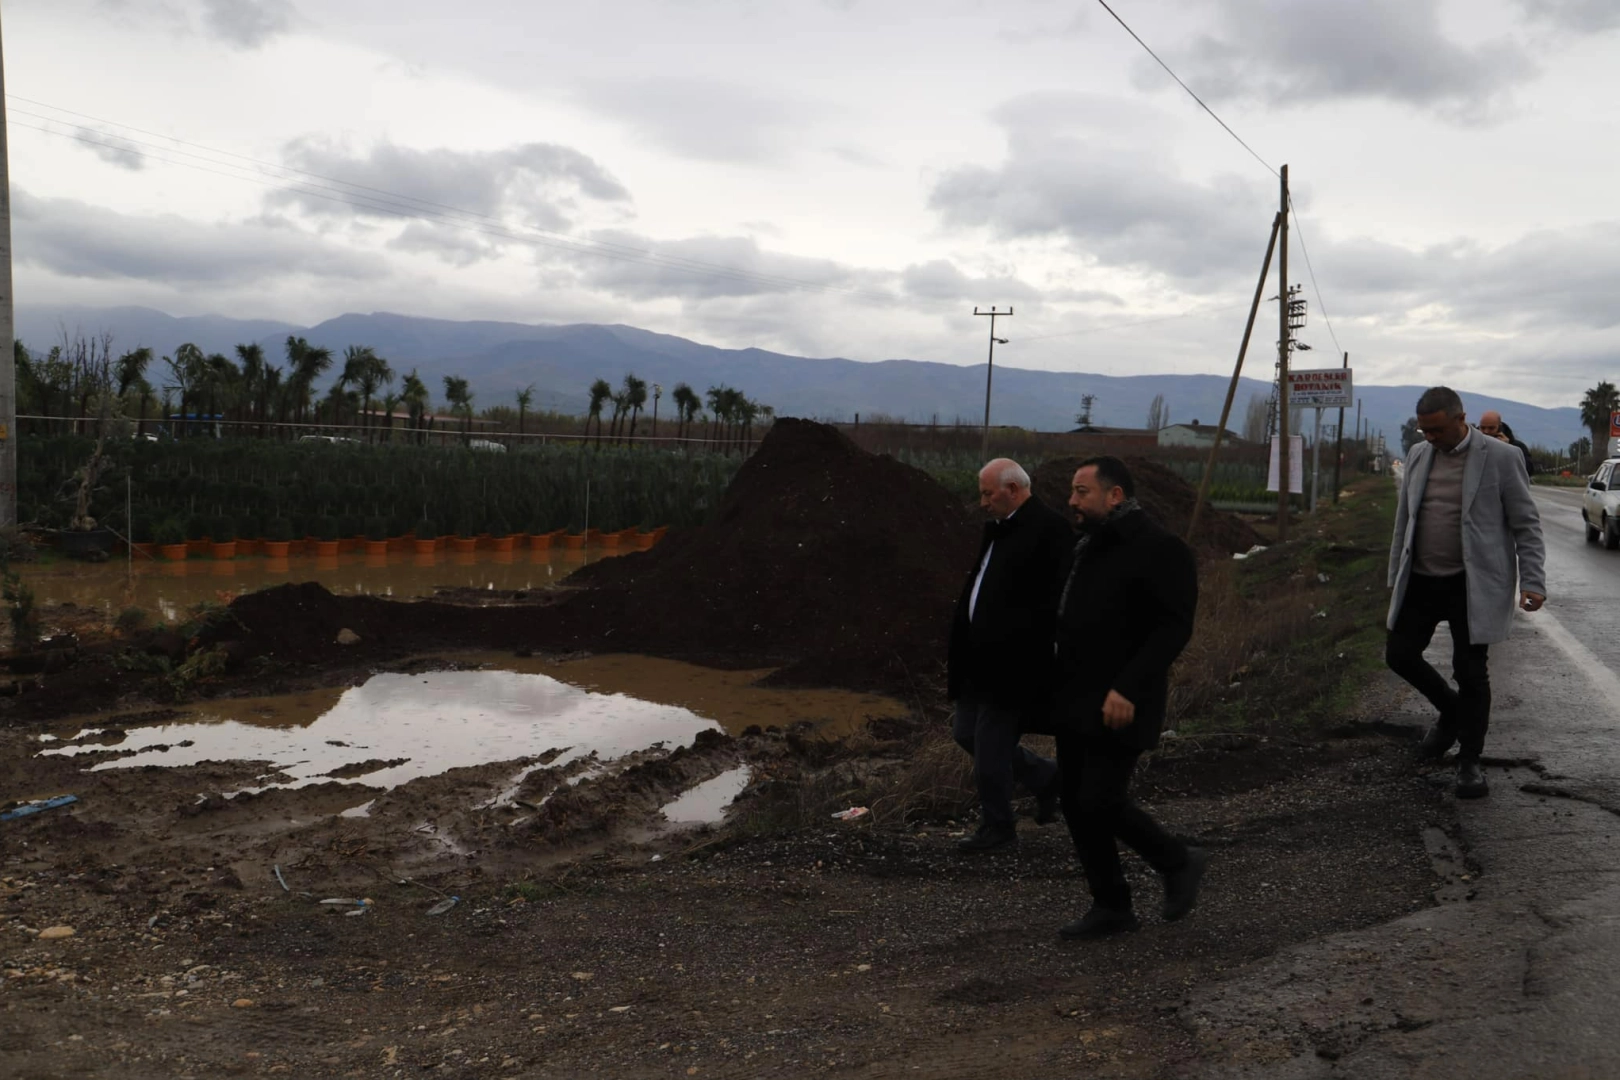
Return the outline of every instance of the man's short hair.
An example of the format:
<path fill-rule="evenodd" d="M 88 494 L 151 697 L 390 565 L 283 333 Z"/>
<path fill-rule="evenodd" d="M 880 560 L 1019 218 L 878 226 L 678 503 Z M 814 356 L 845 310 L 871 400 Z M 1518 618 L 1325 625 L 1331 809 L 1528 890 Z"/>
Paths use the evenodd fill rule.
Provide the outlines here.
<path fill-rule="evenodd" d="M 1422 416 L 1440 412 L 1452 419 L 1456 419 L 1464 414 L 1464 407 L 1460 396 L 1453 390 L 1445 386 L 1435 386 L 1425 391 L 1418 400 L 1416 408 L 1416 416 Z"/>
<path fill-rule="evenodd" d="M 1134 481 L 1129 470 L 1123 461 L 1116 457 L 1108 455 L 1102 455 L 1083 460 L 1076 470 L 1094 466 L 1098 481 L 1106 491 L 1118 486 L 1128 499 L 1134 497 Z"/>

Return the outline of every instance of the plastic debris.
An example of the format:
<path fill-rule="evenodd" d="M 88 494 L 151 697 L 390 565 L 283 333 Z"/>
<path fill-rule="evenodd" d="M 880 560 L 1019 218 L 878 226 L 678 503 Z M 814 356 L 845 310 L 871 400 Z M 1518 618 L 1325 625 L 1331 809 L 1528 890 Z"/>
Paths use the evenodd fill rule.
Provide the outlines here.
<path fill-rule="evenodd" d="M 273 868 L 274 875 L 284 891 L 290 892 L 290 888 L 286 883 L 279 865 L 274 865 Z"/>
<path fill-rule="evenodd" d="M 47 810 L 53 809 L 74 803 L 78 801 L 78 796 L 69 794 L 23 804 L 5 812 L 0 812 L 0 821 L 8 821 L 25 817 Z"/>
<path fill-rule="evenodd" d="M 858 819 L 870 813 L 869 808 L 862 806 L 855 806 L 832 814 L 831 816 L 834 820 L 845 821 L 850 821 Z"/>
<path fill-rule="evenodd" d="M 1232 556 L 1234 560 L 1243 560 L 1267 550 L 1267 546 L 1258 544 L 1251 547 L 1247 552 L 1235 553 Z"/>
<path fill-rule="evenodd" d="M 319 903 L 324 906 L 353 906 L 368 907 L 375 902 L 370 898 L 358 898 L 339 897 L 319 900 Z"/>
<path fill-rule="evenodd" d="M 369 909 L 368 907 L 360 907 L 355 910 L 344 912 L 345 917 L 361 916 L 365 915 Z"/>
<path fill-rule="evenodd" d="M 459 896 L 451 896 L 436 904 L 425 913 L 430 916 L 436 916 L 441 915 L 449 911 L 459 903 Z"/>

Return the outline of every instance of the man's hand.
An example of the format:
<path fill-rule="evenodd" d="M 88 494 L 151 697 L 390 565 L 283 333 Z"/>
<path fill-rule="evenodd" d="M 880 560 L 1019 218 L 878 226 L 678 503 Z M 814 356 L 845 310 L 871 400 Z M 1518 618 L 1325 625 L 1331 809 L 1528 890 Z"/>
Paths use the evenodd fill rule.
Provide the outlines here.
<path fill-rule="evenodd" d="M 1127 726 L 1135 720 L 1135 705 L 1114 690 L 1110 690 L 1103 705 L 1102 714 L 1105 725 L 1111 729 L 1119 729 Z"/>
<path fill-rule="evenodd" d="M 1533 612 L 1539 610 L 1544 604 L 1546 599 L 1544 595 L 1522 590 L 1521 595 L 1520 607 L 1527 612 Z"/>

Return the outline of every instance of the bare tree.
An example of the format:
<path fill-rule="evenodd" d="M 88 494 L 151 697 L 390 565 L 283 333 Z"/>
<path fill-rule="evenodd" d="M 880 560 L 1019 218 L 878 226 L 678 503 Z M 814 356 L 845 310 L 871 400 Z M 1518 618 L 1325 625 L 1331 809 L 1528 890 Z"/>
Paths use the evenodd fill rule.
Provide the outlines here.
<path fill-rule="evenodd" d="M 1264 443 L 1268 437 L 1267 424 L 1269 413 L 1269 403 L 1266 397 L 1256 394 L 1251 396 L 1246 407 L 1243 434 L 1245 440 L 1255 443 Z"/>
<path fill-rule="evenodd" d="M 1151 402 L 1147 412 L 1146 429 L 1156 431 L 1166 426 L 1166 411 L 1164 395 L 1160 393 L 1155 395 Z"/>

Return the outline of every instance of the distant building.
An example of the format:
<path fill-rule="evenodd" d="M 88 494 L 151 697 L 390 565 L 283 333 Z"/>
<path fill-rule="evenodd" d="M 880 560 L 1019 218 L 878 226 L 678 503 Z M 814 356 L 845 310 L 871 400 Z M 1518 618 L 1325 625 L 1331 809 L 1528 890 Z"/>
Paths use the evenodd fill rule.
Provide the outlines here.
<path fill-rule="evenodd" d="M 1158 445 L 1155 431 L 1147 428 L 1126 428 L 1089 425 L 1072 429 L 1069 434 L 1095 438 L 1108 449 L 1116 450 L 1122 453 L 1140 453 Z"/>
<path fill-rule="evenodd" d="M 1191 424 L 1175 424 L 1160 429 L 1157 433 L 1157 445 L 1161 447 L 1192 448 L 1207 448 L 1213 445 L 1219 425 L 1202 425 L 1195 419 Z M 1241 443 L 1242 439 L 1228 429 L 1221 436 L 1222 445 Z"/>

